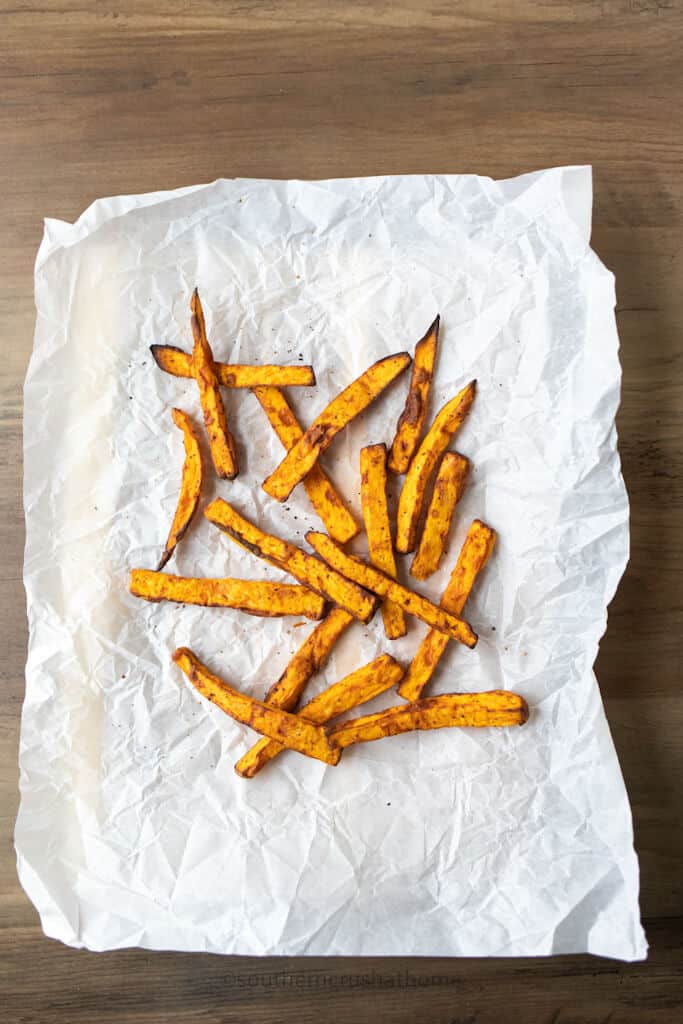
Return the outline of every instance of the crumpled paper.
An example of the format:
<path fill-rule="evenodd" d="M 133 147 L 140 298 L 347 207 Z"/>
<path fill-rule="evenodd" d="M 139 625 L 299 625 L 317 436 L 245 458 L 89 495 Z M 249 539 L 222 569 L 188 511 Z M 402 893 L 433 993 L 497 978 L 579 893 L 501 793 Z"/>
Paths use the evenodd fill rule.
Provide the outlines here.
<path fill-rule="evenodd" d="M 628 558 L 628 506 L 616 448 L 614 420 L 620 385 L 613 278 L 590 249 L 591 169 L 557 168 L 501 182 L 470 175 L 373 178 L 318 182 L 231 180 L 176 191 L 96 201 L 73 226 L 48 219 L 36 266 L 37 327 L 25 391 L 25 575 L 30 633 L 20 751 L 21 805 L 15 833 L 19 875 L 48 935 L 98 951 L 127 946 L 249 954 L 530 955 L 586 951 L 627 960 L 645 957 L 629 804 L 592 669 L 610 601 Z M 148 353 L 153 342 L 191 347 L 188 298 L 198 284 L 215 357 L 224 361 L 312 363 L 318 387 L 287 391 L 304 424 L 374 359 L 412 347 L 438 311 L 443 323 L 431 413 L 472 377 L 479 382 L 475 406 L 455 445 L 474 465 L 442 570 L 421 588 L 438 601 L 470 520 L 479 516 L 498 530 L 498 546 L 465 611 L 481 638 L 474 652 L 451 643 L 430 692 L 507 688 L 525 695 L 533 712 L 524 728 L 416 733 L 350 749 L 336 769 L 287 752 L 252 782 L 236 777 L 232 765 L 256 737 L 200 698 L 170 660 L 174 647 L 185 644 L 240 689 L 261 698 L 313 626 L 288 619 L 265 621 L 227 610 L 146 604 L 127 593 L 129 568 L 155 566 L 175 507 L 183 455 L 181 437 L 170 421 L 173 404 L 199 417 L 195 385 L 159 372 Z M 223 495 L 260 524 L 295 541 L 318 522 L 301 487 L 280 507 L 259 486 L 284 453 L 251 392 L 223 392 L 243 467 L 238 480 L 210 482 L 208 496 Z M 391 440 L 407 384 L 406 376 L 335 440 L 323 463 L 359 513 L 358 451 L 363 444 Z M 199 518 L 168 567 L 173 573 L 285 579 Z M 426 629 L 415 620 L 401 642 L 385 641 L 379 615 L 369 627 L 354 623 L 307 694 L 311 695 L 386 649 L 407 663 Z M 398 701 L 388 694 L 365 707 L 369 711 Z"/>

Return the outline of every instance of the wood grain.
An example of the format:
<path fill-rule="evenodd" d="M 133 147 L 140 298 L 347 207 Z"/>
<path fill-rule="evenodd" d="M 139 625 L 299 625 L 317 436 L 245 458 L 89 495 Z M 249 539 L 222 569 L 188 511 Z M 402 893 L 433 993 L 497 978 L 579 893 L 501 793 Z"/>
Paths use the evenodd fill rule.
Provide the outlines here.
<path fill-rule="evenodd" d="M 681 969 L 683 905 L 680 865 L 683 851 L 683 695 L 681 691 L 683 373 L 682 167 L 683 13 L 679 0 L 561 0 L 359 3 L 186 0 L 78 4 L 13 0 L 0 3 L 0 160 L 3 245 L 0 251 L 3 372 L 0 378 L 0 596 L 5 638 L 1 673 L 0 811 L 3 823 L 0 874 L 3 1021 L 31 1023 L 105 1021 L 150 1024 L 172 1021 L 414 1021 L 447 1024 L 523 1021 L 642 1023 L 682 1021 Z M 17 747 L 26 641 L 22 585 L 21 392 L 33 331 L 32 267 L 45 215 L 72 220 L 97 196 L 174 187 L 224 176 L 308 177 L 469 170 L 501 178 L 546 165 L 592 162 L 595 188 L 594 248 L 616 276 L 624 381 L 618 424 L 623 465 L 632 503 L 632 559 L 613 605 L 596 670 L 633 805 L 643 887 L 642 904 L 652 951 L 648 963 L 628 966 L 581 956 L 540 960 L 268 960 L 124 952 L 99 956 L 71 950 L 45 939 L 15 876 L 11 834 L 17 803 Z"/>

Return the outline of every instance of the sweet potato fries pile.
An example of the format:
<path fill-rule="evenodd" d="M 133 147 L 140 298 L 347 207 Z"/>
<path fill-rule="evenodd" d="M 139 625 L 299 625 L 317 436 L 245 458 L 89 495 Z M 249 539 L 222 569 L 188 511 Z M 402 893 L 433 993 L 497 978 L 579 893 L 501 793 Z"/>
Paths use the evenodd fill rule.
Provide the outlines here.
<path fill-rule="evenodd" d="M 286 748 L 335 766 L 346 747 L 406 732 L 451 727 L 498 727 L 524 724 L 529 714 L 524 698 L 507 690 L 422 696 L 450 640 L 473 649 L 478 637 L 462 615 L 468 597 L 496 544 L 494 530 L 476 518 L 471 524 L 439 605 L 400 581 L 397 555 L 415 552 L 409 571 L 416 580 L 424 580 L 437 570 L 448 548 L 448 534 L 469 476 L 470 460 L 448 448 L 475 400 L 474 380 L 446 402 L 425 430 L 438 347 L 439 317 L 415 347 L 414 360 L 404 351 L 377 361 L 328 403 L 306 430 L 300 425 L 281 388 L 316 384 L 312 366 L 247 366 L 216 362 L 208 339 L 201 302 L 196 288 L 191 299 L 192 352 L 165 345 L 151 346 L 156 365 L 168 374 L 195 379 L 214 473 L 227 481 L 239 473 L 239 460 L 222 389 L 251 388 L 287 453 L 261 485 L 270 497 L 282 503 L 300 483 L 327 532 L 309 531 L 305 538 L 313 553 L 261 529 L 225 500 L 218 497 L 204 508 L 204 518 L 253 555 L 287 572 L 297 582 L 285 583 L 249 579 L 180 577 L 163 572 L 196 515 L 206 475 L 197 427 L 185 412 L 175 407 L 170 415 L 183 436 L 185 455 L 177 506 L 157 570 L 133 569 L 130 579 L 130 593 L 146 600 L 224 607 L 259 616 L 301 616 L 319 621 L 262 702 L 240 691 L 210 671 L 190 649 L 178 647 L 172 658 L 200 694 L 263 736 L 234 765 L 238 775 L 251 779 Z M 365 559 L 349 553 L 345 546 L 361 529 L 321 466 L 321 458 L 339 433 L 383 393 L 413 363 L 405 404 L 388 453 L 384 442 L 360 449 L 361 507 L 368 552 Z M 309 699 L 303 699 L 307 683 L 321 670 L 340 637 L 357 621 L 367 624 L 379 608 L 387 640 L 405 636 L 411 616 L 429 627 L 407 667 L 386 652 Z M 395 687 L 403 702 L 381 711 L 340 721 L 341 716 Z M 404 475 L 393 528 L 387 492 L 387 474 Z"/>

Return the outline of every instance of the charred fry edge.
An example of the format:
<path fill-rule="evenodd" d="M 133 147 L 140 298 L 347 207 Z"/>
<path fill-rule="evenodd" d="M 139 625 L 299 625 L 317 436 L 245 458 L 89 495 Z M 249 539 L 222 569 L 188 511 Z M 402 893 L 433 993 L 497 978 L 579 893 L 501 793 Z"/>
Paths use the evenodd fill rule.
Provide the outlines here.
<path fill-rule="evenodd" d="M 406 554 L 414 549 L 419 521 L 427 494 L 428 485 L 439 460 L 466 417 L 473 403 L 476 391 L 476 382 L 472 381 L 442 407 L 432 423 L 409 467 L 399 499 L 396 526 L 396 550 Z"/>
<path fill-rule="evenodd" d="M 236 690 L 222 679 L 214 674 L 187 648 L 177 648 L 172 657 L 195 688 L 205 697 L 234 719 L 306 755 L 331 764 L 338 763 L 340 753 L 330 742 L 323 728 L 289 713 L 269 706 Z"/>
<path fill-rule="evenodd" d="M 264 490 L 272 497 L 280 501 L 285 501 L 293 489 L 306 475 L 319 457 L 329 446 L 336 435 L 375 400 L 411 362 L 409 353 L 398 353 L 376 362 L 333 399 L 319 415 L 297 443 L 292 447 L 276 469 L 263 483 Z"/>
<path fill-rule="evenodd" d="M 416 344 L 413 360 L 413 368 L 406 402 L 398 420 L 388 464 L 391 471 L 398 474 L 404 474 L 407 470 L 420 438 L 426 416 L 428 400 L 432 381 L 439 333 L 440 318 L 438 314 L 425 334 Z"/>
<path fill-rule="evenodd" d="M 403 674 L 402 668 L 391 656 L 384 654 L 351 673 L 313 698 L 299 710 L 298 715 L 316 724 L 323 724 L 386 691 L 400 680 Z M 277 740 L 262 740 L 252 748 L 250 761 L 245 764 L 245 757 L 235 765 L 236 772 L 243 777 L 252 778 L 285 748 Z"/>
<path fill-rule="evenodd" d="M 446 549 L 448 537 L 456 507 L 463 495 L 470 471 L 470 462 L 466 457 L 454 452 L 447 452 L 442 459 L 437 474 L 422 533 L 416 554 L 410 568 L 410 575 L 419 580 L 425 580 L 438 569 Z"/>
<path fill-rule="evenodd" d="M 410 590 L 361 560 L 346 553 L 329 536 L 310 530 L 306 535 L 306 540 L 328 564 L 351 580 L 384 598 L 388 597 L 402 607 L 405 611 L 471 648 L 477 645 L 477 635 L 466 621 L 435 605 L 426 598 Z"/>
<path fill-rule="evenodd" d="M 345 543 L 359 532 L 359 528 L 340 495 L 317 462 L 302 481 L 310 502 L 332 536 L 341 543 Z M 275 432 L 286 450 L 292 448 L 304 434 L 294 413 L 282 392 L 277 387 L 260 387 L 252 389 Z"/>
<path fill-rule="evenodd" d="M 130 574 L 130 594 L 155 603 L 164 600 L 207 607 L 227 607 L 262 617 L 279 617 L 287 615 L 296 615 L 318 620 L 324 616 L 325 601 L 319 594 L 304 586 L 268 581 L 259 581 L 230 578 L 199 578 L 183 577 L 151 570 L 133 569 Z"/>
<path fill-rule="evenodd" d="M 487 563 L 495 546 L 496 534 L 492 528 L 477 519 L 472 522 L 442 597 L 441 606 L 457 615 L 461 614 L 474 584 Z M 418 699 L 432 676 L 448 644 L 448 637 L 430 628 L 408 668 L 406 674 L 398 690 L 399 694 L 407 700 L 413 701 Z"/>
<path fill-rule="evenodd" d="M 287 571 L 302 583 L 364 622 L 369 622 L 378 604 L 377 598 L 360 587 L 313 556 L 293 545 L 261 530 L 242 516 L 223 499 L 216 499 L 205 510 L 204 514 L 211 522 L 230 536 L 232 540 L 264 559 Z"/>
<path fill-rule="evenodd" d="M 449 727 L 504 727 L 523 724 L 528 720 L 529 708 L 523 697 L 508 691 L 495 690 L 481 693 L 466 693 L 448 694 L 423 699 L 414 703 L 396 706 L 373 714 L 346 721 L 330 729 L 328 733 L 332 741 L 342 749 L 359 742 L 368 742 L 415 730 L 425 730 Z"/>
<path fill-rule="evenodd" d="M 397 574 L 387 500 L 387 450 L 385 444 L 376 444 L 362 448 L 360 454 L 361 492 L 361 504 L 365 530 L 367 536 L 369 560 L 371 564 L 396 580 Z M 385 599 L 382 603 L 381 610 L 385 634 L 389 640 L 404 636 L 407 628 L 403 610 L 395 603 Z"/>
<path fill-rule="evenodd" d="M 172 417 L 174 424 L 182 431 L 185 455 L 177 504 L 163 553 L 157 567 L 158 571 L 164 568 L 172 556 L 177 545 L 185 534 L 195 514 L 200 498 L 203 480 L 203 466 L 199 441 L 190 418 L 183 410 L 172 408 Z"/>
<path fill-rule="evenodd" d="M 216 377 L 221 386 L 236 389 L 263 387 L 271 386 L 275 387 L 296 386 L 310 387 L 316 385 L 315 373 L 311 365 L 274 365 L 228 364 L 214 361 L 213 366 Z M 193 379 L 192 354 L 178 347 L 170 345 L 152 344 L 150 351 L 158 367 L 163 371 L 173 376 Z"/>

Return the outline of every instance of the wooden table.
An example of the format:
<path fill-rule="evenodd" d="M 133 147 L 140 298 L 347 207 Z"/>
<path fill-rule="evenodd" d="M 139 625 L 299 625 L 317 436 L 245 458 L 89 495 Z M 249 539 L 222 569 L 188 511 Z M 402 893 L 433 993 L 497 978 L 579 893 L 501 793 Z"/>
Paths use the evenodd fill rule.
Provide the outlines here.
<path fill-rule="evenodd" d="M 681 511 L 683 276 L 681 245 L 683 202 L 683 14 L 679 0 L 564 0 L 356 3 L 185 0 L 60 3 L 17 0 L 0 4 L 2 167 L 2 458 L 0 462 L 0 599 L 4 626 L 1 778 L 2 1018 L 9 1022 L 213 1022 L 411 1021 L 451 1024 L 515 1021 L 672 1023 L 683 1019 L 681 970 L 682 928 L 683 695 L 681 691 Z M 46 939 L 16 879 L 11 834 L 17 803 L 17 745 L 26 643 L 22 572 L 21 389 L 33 332 L 32 267 L 45 215 L 72 220 L 96 197 L 174 187 L 225 176 L 310 177 L 467 170 L 502 178 L 543 166 L 591 162 L 595 172 L 594 248 L 616 275 L 624 383 L 619 429 L 624 471 L 632 501 L 632 558 L 612 609 L 598 664 L 601 687 L 633 806 L 642 874 L 642 907 L 651 948 L 649 962 L 629 966 L 583 956 L 536 960 L 354 960 L 229 958 L 130 951 L 102 956 L 72 950 Z"/>

